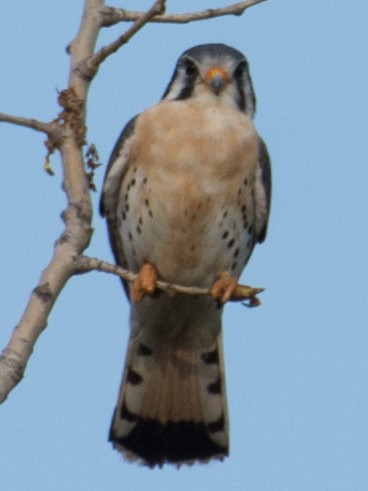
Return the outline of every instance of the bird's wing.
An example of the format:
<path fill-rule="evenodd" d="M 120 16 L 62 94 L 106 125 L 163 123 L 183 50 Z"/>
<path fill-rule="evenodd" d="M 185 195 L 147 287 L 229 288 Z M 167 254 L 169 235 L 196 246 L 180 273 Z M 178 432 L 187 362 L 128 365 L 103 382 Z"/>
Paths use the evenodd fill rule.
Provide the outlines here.
<path fill-rule="evenodd" d="M 261 243 L 265 240 L 267 231 L 270 210 L 271 192 L 271 163 L 267 148 L 263 140 L 259 136 L 259 141 L 258 145 L 259 151 L 258 167 L 254 184 L 255 204 L 255 224 L 256 238 L 257 242 Z"/>
<path fill-rule="evenodd" d="M 100 212 L 101 216 L 106 217 L 110 242 L 111 246 L 116 262 L 123 268 L 127 268 L 127 263 L 121 240 L 119 236 L 118 217 L 116 216 L 117 202 L 121 185 L 129 164 L 130 152 L 135 133 L 135 122 L 138 116 L 134 116 L 126 125 L 120 135 L 115 145 L 109 160 L 105 175 L 100 204 Z M 129 299 L 127 283 L 122 279 L 124 288 Z"/>

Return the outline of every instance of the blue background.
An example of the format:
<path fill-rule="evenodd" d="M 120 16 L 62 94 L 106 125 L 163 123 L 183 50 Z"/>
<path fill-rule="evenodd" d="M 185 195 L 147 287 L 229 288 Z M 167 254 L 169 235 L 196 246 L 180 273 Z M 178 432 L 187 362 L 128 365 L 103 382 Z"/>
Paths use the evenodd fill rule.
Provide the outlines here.
<path fill-rule="evenodd" d="M 73 278 L 61 294 L 27 368 L 24 379 L 11 394 L 0 410 L 0 488 L 6 490 L 188 490 L 355 490 L 368 490 L 368 429 L 367 240 L 368 236 L 367 173 L 368 2 L 273 0 L 251 8 L 241 17 L 228 17 L 185 25 L 150 25 L 104 63 L 91 88 L 88 106 L 88 141 L 96 144 L 104 164 L 125 121 L 160 98 L 179 55 L 190 46 L 206 42 L 224 42 L 243 51 L 249 60 L 258 101 L 256 126 L 267 143 L 272 158 L 274 191 L 267 243 L 257 248 L 242 279 L 245 283 L 266 287 L 260 309 L 247 309 L 235 303 L 227 306 L 224 318 L 226 372 L 231 424 L 231 456 L 226 462 L 176 469 L 151 470 L 124 462 L 106 441 L 121 375 L 128 332 L 128 306 L 117 278 L 99 272 Z M 44 135 L 3 123 L 0 127 L 1 216 L 0 268 L 1 346 L 5 346 L 44 267 L 51 256 L 54 242 L 62 230 L 60 213 L 65 206 L 58 156 L 51 158 L 56 177 L 47 177 L 42 168 L 45 155 Z M 57 115 L 56 94 L 67 85 L 69 59 L 64 49 L 75 35 L 80 22 L 83 2 L 62 0 L 27 2 L 15 0 L 1 4 L 0 111 L 49 121 Z M 96 211 L 94 218 L 95 233 L 88 254 L 112 261 L 104 224 Z M 174 1 L 168 2 L 168 11 L 187 11 L 224 5 L 224 1 Z M 97 45 L 107 44 L 128 27 L 124 23 L 102 32 Z M 115 2 L 116 6 L 136 9 L 149 7 L 149 2 Z M 97 170 L 96 183 L 100 190 L 104 169 Z"/>

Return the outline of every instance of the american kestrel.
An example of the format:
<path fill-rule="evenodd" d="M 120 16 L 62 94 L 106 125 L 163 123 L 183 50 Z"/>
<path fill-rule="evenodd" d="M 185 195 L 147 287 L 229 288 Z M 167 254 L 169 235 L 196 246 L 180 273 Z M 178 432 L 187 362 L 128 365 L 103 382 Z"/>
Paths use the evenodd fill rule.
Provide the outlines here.
<path fill-rule="evenodd" d="M 269 156 L 265 145 L 252 123 L 256 103 L 247 61 L 241 52 L 222 44 L 206 44 L 191 48 L 180 56 L 171 80 L 160 102 L 134 117 L 123 130 L 111 155 L 104 181 L 100 213 L 106 217 L 111 245 L 117 264 L 139 275 L 134 284 L 123 283 L 131 304 L 131 331 L 119 398 L 113 417 L 109 439 L 127 458 L 153 467 L 167 463 L 190 464 L 196 461 L 206 462 L 212 458 L 222 459 L 228 455 L 229 441 L 221 329 L 222 305 L 229 297 L 257 242 L 264 242 L 270 209 L 271 177 Z M 153 290 L 157 278 L 172 283 L 211 289 L 213 296 L 171 295 Z"/>

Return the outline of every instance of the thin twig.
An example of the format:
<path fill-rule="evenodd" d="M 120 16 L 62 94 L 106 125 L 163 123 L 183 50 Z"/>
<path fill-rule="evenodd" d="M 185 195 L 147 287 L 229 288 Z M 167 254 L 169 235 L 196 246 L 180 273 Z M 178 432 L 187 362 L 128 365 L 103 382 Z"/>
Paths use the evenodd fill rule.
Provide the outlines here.
<path fill-rule="evenodd" d="M 122 35 L 113 42 L 108 45 L 103 47 L 88 59 L 88 67 L 93 69 L 96 71 L 98 67 L 107 57 L 116 52 L 119 48 L 125 44 L 143 27 L 156 16 L 164 12 L 165 0 L 156 0 L 148 11 L 144 13 L 139 13 L 135 19 L 133 25 Z"/>
<path fill-rule="evenodd" d="M 83 255 L 75 257 L 75 266 L 76 272 L 81 274 L 93 271 L 98 271 L 116 275 L 129 282 L 133 282 L 138 276 L 138 275 L 116 265 L 104 261 L 97 258 L 90 257 Z M 178 293 L 190 295 L 207 296 L 211 294 L 210 289 L 198 287 L 180 285 L 158 280 L 156 283 L 156 288 L 171 294 Z M 235 289 L 230 299 L 232 301 L 241 301 L 250 300 L 252 307 L 261 304 L 255 296 L 265 290 L 262 288 L 257 288 L 245 285 L 238 284 Z"/>
<path fill-rule="evenodd" d="M 179 23 L 181 24 L 228 15 L 235 15 L 239 16 L 243 14 L 246 9 L 254 5 L 264 2 L 265 0 L 249 0 L 240 2 L 224 7 L 216 9 L 208 9 L 201 11 L 191 13 L 171 14 L 157 15 L 151 18 L 148 22 L 167 23 Z M 108 27 L 117 23 L 125 21 L 136 21 L 143 14 L 140 12 L 110 7 L 105 7 L 102 12 L 103 18 L 102 27 Z"/>
<path fill-rule="evenodd" d="M 49 135 L 52 131 L 52 123 L 47 123 L 34 119 L 17 116 L 7 115 L 9 114 L 0 113 L 0 122 L 5 122 L 17 125 L 30 128 L 40 132 L 43 132 Z"/>

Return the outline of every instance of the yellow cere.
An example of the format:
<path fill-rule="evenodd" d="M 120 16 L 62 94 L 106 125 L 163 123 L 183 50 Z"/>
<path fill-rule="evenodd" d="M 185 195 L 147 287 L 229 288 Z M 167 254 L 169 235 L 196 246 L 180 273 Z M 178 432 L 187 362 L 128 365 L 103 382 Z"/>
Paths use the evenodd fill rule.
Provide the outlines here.
<path fill-rule="evenodd" d="M 219 76 L 226 81 L 229 79 L 228 72 L 219 67 L 214 67 L 207 72 L 206 77 L 206 81 L 211 81 L 214 77 Z"/>

